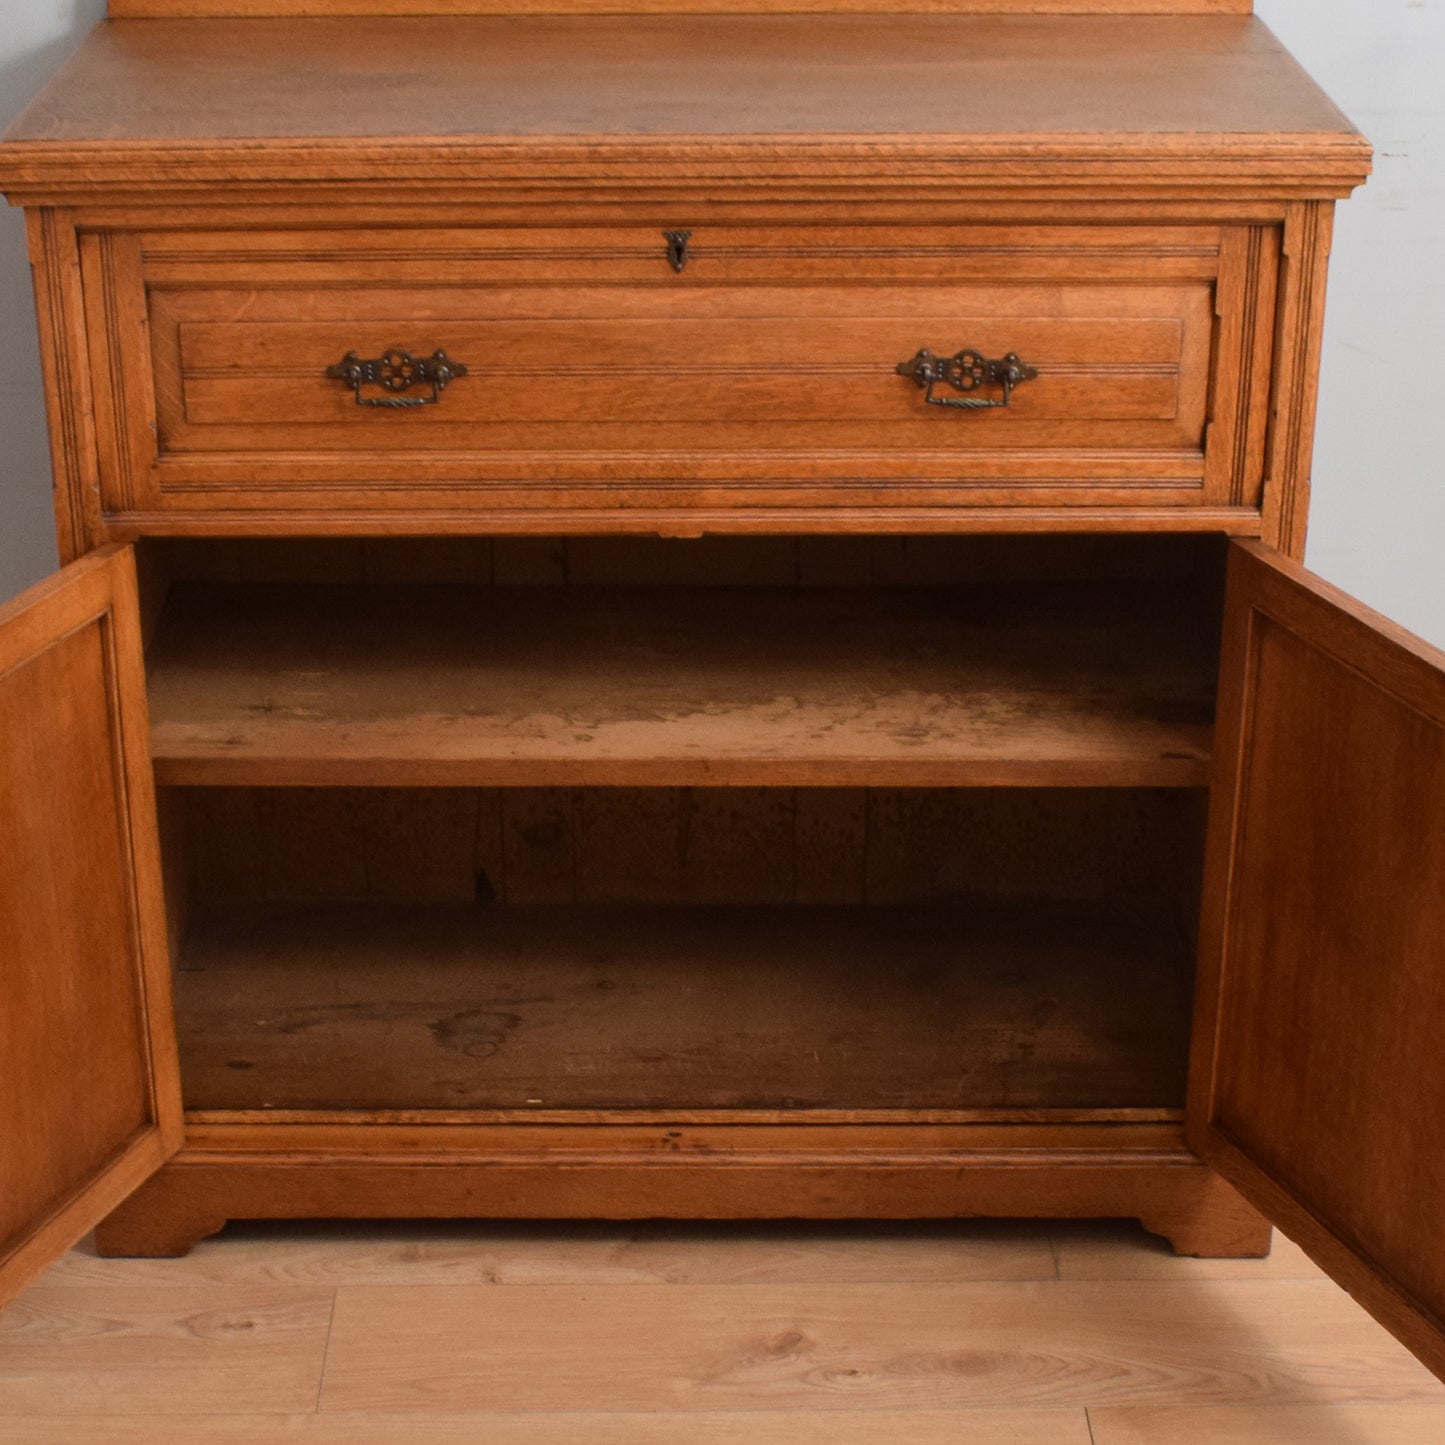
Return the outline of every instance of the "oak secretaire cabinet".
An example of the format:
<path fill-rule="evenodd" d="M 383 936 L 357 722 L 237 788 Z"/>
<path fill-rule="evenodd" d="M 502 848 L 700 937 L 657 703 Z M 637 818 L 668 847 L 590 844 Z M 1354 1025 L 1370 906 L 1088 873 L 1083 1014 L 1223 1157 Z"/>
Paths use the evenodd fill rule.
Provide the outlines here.
<path fill-rule="evenodd" d="M 450 15 L 284 16 L 285 5 L 127 0 L 0 144 L 0 184 L 28 210 L 54 445 L 63 571 L 0 614 L 2 1288 L 13 1290 L 91 1224 L 108 1252 L 175 1252 L 234 1216 L 1136 1216 L 1186 1251 L 1258 1253 L 1277 1219 L 1437 1369 L 1445 1366 L 1445 1081 L 1437 1045 L 1445 1019 L 1445 661 L 1299 568 L 1331 207 L 1366 175 L 1368 148 L 1238 2 L 954 5 L 951 13 Z"/>

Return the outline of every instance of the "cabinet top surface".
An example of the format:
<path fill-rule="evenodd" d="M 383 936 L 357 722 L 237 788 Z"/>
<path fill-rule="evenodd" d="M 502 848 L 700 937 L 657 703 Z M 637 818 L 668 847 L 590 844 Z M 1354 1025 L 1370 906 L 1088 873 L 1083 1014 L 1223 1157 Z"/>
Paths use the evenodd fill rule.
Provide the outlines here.
<path fill-rule="evenodd" d="M 9 143 L 192 143 L 221 140 L 582 136 L 859 136 L 1188 134 L 1353 136 L 1353 128 L 1262 24 L 1250 18 L 831 16 L 780 15 L 163 20 L 104 22 L 7 135 Z"/>
<path fill-rule="evenodd" d="M 520 16 L 114 20 L 102 23 L 0 143 L 0 185 L 19 203 L 163 187 L 173 194 L 222 185 L 292 183 L 514 183 L 520 173 L 588 180 L 698 178 L 699 162 L 720 161 L 719 182 L 742 176 L 776 188 L 790 174 L 837 186 L 843 175 L 883 191 L 903 183 L 907 165 L 930 167 L 934 182 L 955 185 L 970 170 L 985 183 L 1172 185 L 1186 196 L 1212 181 L 1265 194 L 1345 195 L 1368 171 L 1369 147 L 1262 23 L 1249 16 L 778 15 Z"/>

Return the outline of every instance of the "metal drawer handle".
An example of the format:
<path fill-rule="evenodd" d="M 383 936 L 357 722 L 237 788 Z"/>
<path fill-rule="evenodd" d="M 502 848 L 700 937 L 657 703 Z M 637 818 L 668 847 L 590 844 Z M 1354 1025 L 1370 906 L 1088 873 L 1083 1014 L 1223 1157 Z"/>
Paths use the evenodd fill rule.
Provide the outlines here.
<path fill-rule="evenodd" d="M 1037 369 L 1022 362 L 1016 353 L 1010 352 L 1001 360 L 989 360 L 976 350 L 965 348 L 949 358 L 936 358 L 928 349 L 921 349 L 911 360 L 897 364 L 897 374 L 911 377 L 920 388 L 926 388 L 925 401 L 930 404 L 965 409 L 988 409 L 1008 406 L 1012 390 L 1016 385 L 1038 377 Z M 934 387 L 943 382 L 962 393 L 969 393 L 985 385 L 1002 387 L 1002 397 L 989 399 L 970 396 L 950 397 L 934 396 Z"/>
<path fill-rule="evenodd" d="M 443 350 L 438 349 L 429 357 L 417 357 L 401 348 L 392 348 L 375 360 L 362 360 L 356 351 L 348 352 L 340 363 L 327 367 L 326 376 L 344 381 L 353 388 L 357 405 L 395 408 L 412 407 L 435 404 L 450 380 L 468 375 L 468 366 L 450 359 Z M 401 396 L 413 386 L 430 383 L 432 394 L 423 396 Z M 385 395 L 364 397 L 361 390 L 365 384 L 379 384 Z"/>

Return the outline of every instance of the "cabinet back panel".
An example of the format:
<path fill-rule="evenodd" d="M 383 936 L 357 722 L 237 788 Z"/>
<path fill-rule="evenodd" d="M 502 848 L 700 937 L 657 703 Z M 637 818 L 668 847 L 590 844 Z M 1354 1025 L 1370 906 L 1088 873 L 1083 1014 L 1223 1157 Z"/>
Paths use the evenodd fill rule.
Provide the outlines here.
<path fill-rule="evenodd" d="M 1098 580 L 1176 580 L 1182 584 L 1222 586 L 1223 544 L 1212 535 L 1043 535 L 709 536 L 691 539 L 638 536 L 247 538 L 143 539 L 137 551 L 166 581 L 285 583 L 420 583 L 479 585 L 672 585 L 771 586 L 927 585 Z M 160 605 L 165 589 L 156 588 L 147 605 Z"/>
<path fill-rule="evenodd" d="M 1130 902 L 1153 909 L 1162 901 L 1185 915 L 1198 872 L 1205 796 L 1186 789 L 752 789 L 605 788 L 591 789 L 242 789 L 167 789 L 187 813 L 191 888 L 198 897 L 284 901 L 316 900 L 464 904 L 913 904 L 983 899 Z"/>

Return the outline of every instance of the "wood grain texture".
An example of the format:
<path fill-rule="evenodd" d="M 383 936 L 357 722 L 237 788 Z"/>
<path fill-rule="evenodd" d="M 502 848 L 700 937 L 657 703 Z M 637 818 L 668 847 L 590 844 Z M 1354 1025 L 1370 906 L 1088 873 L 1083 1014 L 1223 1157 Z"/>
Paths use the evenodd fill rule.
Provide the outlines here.
<path fill-rule="evenodd" d="M 999 1124 L 709 1124 L 703 1121 L 561 1124 L 288 1123 L 254 1116 L 246 1122 L 190 1124 L 187 1149 L 96 1229 L 101 1254 L 178 1255 L 234 1218 L 886 1218 L 1135 1217 L 1189 1255 L 1261 1255 L 1269 1249 L 1269 1226 L 1227 1185 L 1182 1147 L 1182 1130 L 1174 1124 L 1059 1122 Z"/>
<path fill-rule="evenodd" d="M 1280 357 L 1271 382 L 1271 413 L 1274 418 L 1266 451 L 1262 535 L 1265 541 L 1295 561 L 1303 559 L 1309 503 L 1319 362 L 1322 348 L 1328 259 L 1333 237 L 1334 204 L 1315 202 L 1291 206 L 1284 227 L 1277 343 Z"/>
<path fill-rule="evenodd" d="M 154 799 L 145 747 L 146 719 L 134 570 L 126 549 L 103 551 L 72 565 L 0 609 L 0 835 L 10 840 L 0 878 L 0 969 L 5 999 L 0 1014 L 0 1096 L 6 1103 L 0 1137 L 5 1185 L 0 1195 L 0 1301 L 16 1292 L 176 1150 L 181 1126 Z"/>
<path fill-rule="evenodd" d="M 1195 932 L 1205 797 L 1194 790 L 1156 789 L 494 789 L 288 788 L 162 789 L 187 845 L 175 864 L 198 900 L 426 904 L 921 904 L 1108 907 L 1173 919 L 1183 935 Z"/>
<path fill-rule="evenodd" d="M 1445 833 L 1445 656 L 1267 549 L 1237 547 L 1231 562 L 1221 709 L 1228 720 L 1218 757 L 1203 931 L 1190 1138 L 1430 1364 L 1445 1367 L 1445 1270 L 1440 1249 L 1440 1198 L 1445 1196 L 1445 1078 L 1434 1019 L 1445 1002 L 1437 965 L 1445 939 Z"/>
<path fill-rule="evenodd" d="M 682 1437 L 696 1445 L 732 1445 L 743 1436 L 755 1445 L 877 1445 L 879 1438 L 906 1441 L 911 1445 L 955 1445 L 962 1438 L 970 1445 L 1091 1445 L 1085 1411 L 1077 1408 L 1053 1410 L 866 1410 L 852 1417 L 798 1410 L 689 1413 L 683 1422 L 673 1415 L 600 1413 L 583 1408 L 552 1413 L 331 1413 L 324 1415 L 217 1416 L 67 1417 L 52 1433 L 33 1417 L 12 1425 L 0 1417 L 0 1445 L 194 1445 L 200 1428 L 208 1445 L 449 1445 L 476 1445 L 477 1440 L 517 1445 L 645 1445 L 674 1445 Z"/>
<path fill-rule="evenodd" d="M 1215 404 L 1210 420 L 1206 449 L 1207 489 L 1218 494 L 1226 488 L 1232 504 L 1260 507 L 1277 304 L 1280 233 L 1276 227 L 1232 227 L 1224 234 L 1215 307 L 1220 323 L 1214 378 L 1215 396 L 1230 398 L 1226 405 Z"/>
<path fill-rule="evenodd" d="M 1191 973 L 1183 936 L 1105 916 L 977 909 L 633 908 L 508 909 L 270 908 L 249 904 L 216 911 L 192 928 L 175 987 L 186 1106 L 202 1110 L 567 1109 L 731 1110 L 1168 1109 L 1182 1104 Z"/>
<path fill-rule="evenodd" d="M 1278 1283 L 1263 1311 L 1250 1284 L 1209 1281 L 1188 1286 L 1197 1327 L 1186 1346 L 1167 1329 L 1181 1286 L 1132 1284 L 914 1286 L 894 1295 L 865 1287 L 681 1286 L 661 1293 L 642 1317 L 634 1310 L 635 1289 L 540 1286 L 519 1292 L 463 1287 L 426 1290 L 426 1309 L 411 1291 L 358 1287 L 339 1293 L 321 1409 L 554 1408 L 560 1398 L 586 1397 L 604 1409 L 689 1411 L 735 1407 L 743 1402 L 774 1409 L 941 1408 L 1148 1404 L 1152 1401 L 1306 1403 L 1323 1395 L 1368 1400 L 1437 1400 L 1439 1383 L 1329 1285 Z M 554 1366 L 544 1377 L 525 1367 L 544 1350 Z M 567 1354 L 556 1351 L 558 1319 L 566 1319 Z"/>
<path fill-rule="evenodd" d="M 272 513 L 281 527 L 290 513 L 326 502 L 337 516 L 379 508 L 469 510 L 692 506 L 706 499 L 735 507 L 1096 505 L 1257 506 L 1258 468 L 1232 446 L 1237 398 L 1223 378 L 1240 373 L 1257 317 L 1242 315 L 1269 262 L 1250 252 L 1247 276 L 1215 290 L 1223 231 L 1209 227 L 709 226 L 695 221 L 684 273 L 668 266 L 661 227 L 556 227 L 395 230 L 108 234 L 86 246 L 86 286 L 115 317 L 97 319 L 96 386 L 109 396 L 154 375 L 154 406 L 146 389 L 101 415 L 103 503 L 111 515 Z M 1040 371 L 1003 406 L 975 412 L 928 406 L 919 387 L 894 371 L 924 345 L 944 356 L 970 346 L 996 357 L 1018 352 Z M 374 358 L 398 346 L 426 356 L 441 348 L 469 368 L 431 405 L 399 409 L 364 405 L 326 370 L 351 352 Z M 1227 336 L 1214 338 L 1215 307 L 1226 315 Z M 1205 449 L 1206 410 L 1221 446 Z"/>
<path fill-rule="evenodd" d="M 900 498 L 945 479 L 1007 493 L 1011 470 L 1045 503 L 1096 474 L 1102 487 L 1196 490 L 1199 504 L 1220 504 L 1229 495 L 1200 486 L 1212 321 L 1208 285 L 1065 288 L 968 284 L 948 291 L 916 286 L 779 286 L 711 286 L 702 243 L 694 275 L 672 287 L 563 287 L 563 275 L 515 295 L 495 291 L 356 286 L 340 265 L 325 290 L 283 286 L 253 269 L 233 275 L 227 291 L 148 288 L 159 392 L 156 435 L 140 440 L 136 463 L 158 469 L 141 507 L 174 503 L 209 486 L 236 486 L 235 470 L 249 464 L 258 501 L 285 507 L 287 493 L 333 480 L 344 456 L 351 484 L 336 500 L 366 502 L 365 489 L 467 482 L 492 492 L 525 481 L 584 484 L 613 480 L 721 483 L 728 478 L 894 481 Z M 992 358 L 1017 353 L 1039 372 L 1003 405 L 971 415 L 927 405 L 917 385 L 894 370 L 924 347 L 947 357 L 969 346 Z M 352 352 L 373 359 L 398 346 L 425 357 L 440 349 L 469 368 L 433 405 L 404 411 L 364 405 L 326 370 Z M 659 280 L 667 269 L 654 235 L 652 269 Z"/>
<path fill-rule="evenodd" d="M 439 1321 L 433 1338 L 484 1363 L 492 1326 L 471 1334 L 474 1300 L 529 1295 L 540 1286 L 605 1293 L 593 1310 L 548 1312 L 546 1345 L 517 1369 L 559 1393 L 547 1410 L 450 1411 L 445 1400 L 372 1410 L 275 1411 L 264 1385 L 245 1402 L 208 1408 L 184 1392 L 177 1413 L 129 1414 L 124 1379 L 106 1415 L 0 1414 L 0 1442 L 28 1445 L 134 1445 L 203 1439 L 226 1445 L 270 1445 L 274 1441 L 441 1442 L 497 1438 L 516 1445 L 559 1445 L 579 1439 L 660 1445 L 684 1438 L 720 1445 L 746 1436 L 781 1445 L 888 1440 L 995 1445 L 1089 1445 L 1090 1437 L 1117 1445 L 1426 1445 L 1445 1405 L 1445 1390 L 1429 1382 L 1329 1284 L 1304 1285 L 1276 1278 L 1272 1262 L 1230 1262 L 1233 1280 L 1200 1284 L 1197 1264 L 1144 1254 L 1142 1237 L 1113 1227 L 1076 1227 L 1065 1236 L 1036 1225 L 759 1227 L 546 1225 L 528 1226 L 397 1225 L 237 1227 L 183 1261 L 117 1262 L 76 1251 L 51 1274 L 40 1292 L 69 1318 L 126 1319 L 125 1302 L 148 1290 L 153 1317 L 178 1316 L 195 1298 L 228 1289 L 242 1305 L 383 1284 L 392 1310 L 411 1317 L 419 1334 L 437 1296 L 464 1295 L 454 1336 Z M 767 1296 L 799 1334 L 826 1316 L 825 1327 L 810 1331 L 816 1361 L 841 1345 L 856 1375 L 811 1376 L 817 1399 L 796 1407 L 769 1407 L 785 1365 L 758 1360 L 729 1409 L 697 1409 L 689 1399 L 661 1412 L 608 1414 L 563 1370 L 601 1314 L 617 1324 L 604 1363 L 622 1357 L 623 1374 L 648 1369 L 631 1322 L 646 1319 L 659 1294 L 681 1309 L 699 1288 L 710 1302 L 737 1290 L 749 1328 Z M 1083 1403 L 978 1409 L 938 1408 L 937 1395 L 968 1381 L 963 1349 L 942 1355 L 947 1332 L 987 1328 L 1012 1293 L 1039 1373 L 1081 1366 Z M 1080 1284 L 1052 1279 L 1047 1253 L 1071 1238 L 1087 1250 L 1091 1235 L 1125 1270 L 1135 1255 L 1158 1279 L 1083 1287 L 1102 1328 L 1051 1335 L 1052 1296 L 1067 1306 Z M 859 1317 L 893 1319 L 910 1305 L 923 1314 L 940 1287 L 950 1304 L 918 1324 L 912 1356 L 842 1331 Z M 1250 1398 L 1299 1374 L 1306 1354 L 1317 1377 L 1304 1404 L 1252 1403 Z M 713 1313 L 700 1308 L 682 1323 L 682 1337 L 723 1365 Z M 1233 1371 L 1208 1382 L 1195 1371 L 1219 1363 L 1221 1345 L 1251 1359 L 1243 1391 Z M 916 1368 L 914 1399 L 903 1409 L 878 1408 L 877 1394 Z M 1110 1397 L 1152 1365 L 1151 1401 L 1118 1406 Z M 1384 1358 L 1389 1377 L 1355 1400 L 1361 1369 Z M 256 1342 L 240 1331 L 210 1343 L 240 1359 Z M 58 1393 L 75 1366 L 55 1350 L 45 1364 Z M 1153 1334 L 1144 1349 L 1118 1324 L 1137 1313 Z M 987 1266 L 991 1253 L 1003 1269 L 969 1284 L 967 1269 Z M 986 1376 L 988 1360 L 980 1350 L 971 1377 Z M 923 1372 L 933 1355 L 955 1368 Z M 840 1289 L 863 1308 L 838 1308 Z M 1318 1314 L 1327 1327 L 1312 1339 L 1309 1324 Z M 1393 1377 L 1402 1393 L 1383 1398 Z"/>
<path fill-rule="evenodd" d="M 257 18 L 252 0 L 236 0 L 248 19 L 114 21 L 100 30 L 0 148 L 0 186 L 45 212 L 32 228 L 61 461 L 63 546 L 147 532 L 330 533 L 339 570 L 368 555 L 358 536 L 392 532 L 1085 530 L 1216 528 L 1301 546 L 1330 202 L 1364 178 L 1369 148 L 1238 2 L 1199 0 L 1208 17 L 1151 18 L 1147 0 L 1088 7 L 1107 16 L 945 14 Z M 522 1125 L 498 1136 L 369 1126 L 194 1123 L 191 1146 L 105 1226 L 101 1247 L 181 1248 L 234 1213 L 1035 1213 L 1135 1215 L 1188 1251 L 1258 1250 L 1260 1218 L 1189 1155 L 1170 1124 L 1106 1123 L 1106 1109 L 1091 1123 L 1037 1120 L 1011 1135 L 871 1134 L 863 1121 L 738 1139 L 685 1121 L 676 1137 Z M 397 894 L 448 896 L 508 858 L 509 886 L 543 900 L 641 882 L 660 895 L 697 886 L 647 858 L 647 838 L 704 823 L 698 854 L 732 889 L 761 891 L 796 819 L 776 797 L 735 809 L 711 796 L 579 812 L 554 759 L 541 759 L 531 817 L 439 791 L 428 810 L 393 798 L 359 824 L 354 793 L 299 799 L 268 865 L 319 898 L 365 893 L 382 873 Z M 429 305 L 471 345 L 493 330 L 528 376 L 488 376 L 517 444 L 546 454 L 510 490 L 476 491 L 475 410 L 424 416 L 449 460 L 420 484 L 394 434 L 368 425 L 366 444 L 307 456 L 303 437 L 336 421 L 291 375 L 278 427 L 250 420 L 259 394 L 237 369 L 332 340 L 332 325 L 432 321 Z M 891 317 L 867 306 L 868 270 L 883 265 L 891 287 L 961 325 L 1017 318 L 1058 338 L 1056 389 L 1006 418 L 1028 445 L 953 450 L 869 421 L 851 338 L 893 340 Z M 711 359 L 662 391 L 663 418 L 630 387 L 657 350 L 678 351 L 675 299 L 622 306 L 656 256 L 605 241 L 562 279 L 596 308 L 531 316 L 555 258 L 487 248 L 459 231 L 536 226 L 694 227 L 699 270 L 671 279 Z M 819 465 L 833 424 L 794 422 L 798 466 L 759 462 L 758 488 L 674 486 L 680 453 L 648 453 L 662 424 L 747 452 L 789 397 L 774 370 L 792 312 L 801 303 L 808 347 L 845 357 L 826 378 L 859 429 L 840 468 Z M 828 897 L 842 878 L 902 878 L 909 860 L 853 848 L 856 802 L 835 790 L 810 822 L 831 860 L 805 887 Z M 576 416 L 643 431 L 595 491 L 533 488 L 570 465 L 556 433 Z M 552 387 L 548 360 L 565 328 L 579 328 L 609 371 Z M 489 267 L 527 302 L 471 315 L 453 304 Z M 1091 781 L 1163 783 L 1134 738 Z M 755 228 L 781 217 L 790 234 L 752 256 L 708 227 Z M 924 231 L 979 223 L 1000 228 L 961 261 Z M 1058 782 L 1035 758 L 1008 779 L 975 767 L 928 782 Z M 976 298 L 941 308 L 925 295 L 936 265 Z M 823 768 L 789 783 L 877 783 L 876 752 L 851 777 Z M 437 277 L 392 236 L 440 249 L 456 279 Z M 883 247 L 845 244 L 848 226 L 886 235 L 904 223 L 921 229 Z M 357 782 L 406 781 L 395 761 L 361 758 Z M 1063 345 L 1080 321 L 1107 335 L 1097 356 Z M 945 840 L 952 815 L 923 800 L 924 821 L 918 836 Z M 403 868 L 376 861 L 409 849 L 421 817 L 429 837 Z M 236 800 L 237 836 L 260 840 L 256 813 Z M 324 248 L 354 228 L 367 234 L 341 248 L 359 283 Z M 1218 348 L 1206 379 L 1203 341 L 1213 300 Z M 599 819 L 620 847 L 612 860 L 586 832 Z M 1095 657 L 1067 712 L 1111 666 Z M 538 535 L 530 564 L 546 574 L 556 551 Z M 1151 306 L 1183 326 L 1172 353 Z M 318 752 L 281 783 L 316 782 Z M 841 329 L 823 313 L 838 299 L 855 323 Z M 1007 733 L 1037 698 L 1013 696 Z M 797 242 L 803 222 L 837 230 Z M 444 767 L 414 783 L 461 782 Z M 972 1373 L 966 1352 L 944 1372 Z"/>
<path fill-rule="evenodd" d="M 240 1287 L 329 1288 L 352 1285 L 474 1285 L 523 1286 L 541 1284 L 667 1286 L 686 1284 L 892 1284 L 1054 1279 L 1056 1274 L 1051 1229 L 1042 1222 L 856 1223 L 749 1222 L 743 1225 L 656 1222 L 632 1225 L 582 1221 L 495 1224 L 445 1221 L 372 1221 L 351 1225 L 329 1222 L 235 1224 L 182 1259 L 108 1260 L 83 1245 L 64 1256 L 45 1276 L 45 1288 L 175 1287 L 231 1283 Z M 1120 1229 L 1119 1256 L 1138 1251 L 1146 1235 Z M 1260 1262 L 1234 1262 L 1236 1270 L 1259 1272 Z"/>
<path fill-rule="evenodd" d="M 46 1427 L 33 1421 L 104 1412 L 112 1419 L 132 1414 L 281 1413 L 313 1409 L 330 1324 L 333 1296 L 329 1290 L 251 1290 L 229 1286 L 216 1289 L 194 1287 L 155 1292 L 138 1287 L 93 1292 L 33 1288 L 0 1315 L 0 1416 L 30 1416 L 33 1440 L 47 1438 Z M 68 1438 L 68 1425 L 55 1424 L 53 1439 Z"/>
<path fill-rule="evenodd" d="M 10 142 L 127 139 L 211 141 L 221 138 L 459 135 L 938 134 L 1140 134 L 1353 135 L 1353 130 L 1262 24 L 1248 19 L 1140 18 L 1128 25 L 1084 17 L 977 17 L 964 26 L 925 16 L 691 16 L 464 19 L 418 16 L 407 25 L 381 19 L 112 23 L 97 30 L 58 80 L 8 133 Z M 365 109 L 336 106 L 337 93 L 376 77 Z M 207 85 L 207 65 L 224 55 L 230 86 Z M 173 97 L 161 114 L 142 103 L 147 90 Z M 839 67 L 854 71 L 846 88 L 836 82 Z"/>
<path fill-rule="evenodd" d="M 455 299 L 446 286 L 637 283 L 663 294 L 686 296 L 709 285 L 916 283 L 926 288 L 973 282 L 987 291 L 1074 281 L 1117 286 L 1127 306 L 1134 282 L 1164 285 L 1213 280 L 1225 230 L 1207 212 L 1154 219 L 1141 207 L 1119 220 L 1096 201 L 1085 218 L 1053 217 L 1030 205 L 972 213 L 961 204 L 943 212 L 949 217 L 891 215 L 866 205 L 851 219 L 808 208 L 786 215 L 720 208 L 689 236 L 684 268 L 674 271 L 662 229 L 668 214 L 646 201 L 587 210 L 574 204 L 512 220 L 500 208 L 424 207 L 404 228 L 418 245 L 399 249 L 390 211 L 365 212 L 354 202 L 339 211 L 349 225 L 338 232 L 307 227 L 308 208 L 292 215 L 270 207 L 223 207 L 216 225 L 207 224 L 213 209 L 129 206 L 116 215 L 82 210 L 86 223 L 128 237 L 143 260 L 146 277 L 158 287 L 227 288 L 251 279 L 296 287 L 308 301 L 293 322 L 333 320 L 367 290 L 392 284 L 402 289 L 441 287 L 433 306 Z M 208 301 L 194 298 L 192 324 L 205 323 Z M 329 301 L 315 290 L 327 282 L 344 292 Z M 538 308 L 564 303 L 533 291 Z M 1228 231 L 1240 224 L 1231 212 Z"/>
<path fill-rule="evenodd" d="M 103 541 L 98 476 L 98 447 L 92 411 L 83 299 L 75 227 L 66 213 L 47 208 L 26 214 L 27 243 L 33 277 L 52 471 L 53 507 L 58 555 L 63 566 Z"/>
<path fill-rule="evenodd" d="M 86 316 L 96 432 L 99 445 L 102 507 L 124 511 L 139 506 L 147 496 L 146 450 L 154 444 L 153 420 L 156 408 L 151 368 L 127 365 L 127 351 L 138 344 L 144 347 L 149 331 L 139 253 L 128 238 L 110 233 L 87 233 L 79 238 L 79 261 L 83 288 L 88 301 Z"/>
<path fill-rule="evenodd" d="M 1050 1230 L 1060 1279 L 1095 1281 L 1229 1279 L 1262 1281 L 1275 1280 L 1323 1280 L 1326 1276 L 1293 1241 L 1276 1231 L 1268 1255 L 1260 1258 L 1215 1258 L 1183 1257 L 1172 1251 L 1163 1240 L 1141 1233 L 1137 1226 L 1124 1222 L 1081 1221 L 1072 1223 L 1058 1222 Z M 74 1252 L 55 1269 L 60 1270 L 81 1256 Z"/>
<path fill-rule="evenodd" d="M 112 22 L 98 31 L 11 131 L 0 155 L 0 185 L 28 199 L 159 183 L 172 194 L 222 182 L 387 180 L 410 187 L 444 178 L 481 187 L 571 176 L 614 188 L 628 180 L 797 191 L 801 175 L 816 194 L 865 179 L 880 192 L 937 180 L 1000 194 L 1028 187 L 1130 194 L 1345 194 L 1368 170 L 1369 149 L 1264 28 L 1246 16 L 1139 16 L 1125 28 L 1105 16 L 934 17 L 841 15 L 440 17 Z M 171 97 L 162 114 L 149 101 L 156 93 Z"/>
<path fill-rule="evenodd" d="M 1099 582 L 1167 582 L 1188 590 L 1208 585 L 1212 599 L 1222 584 L 1225 544 L 1215 535 L 1120 534 L 1076 535 L 1037 533 L 1025 535 L 707 535 L 689 539 L 632 534 L 400 536 L 145 538 L 137 552 L 154 555 L 153 568 L 174 582 L 296 584 L 572 586 L 897 587 Z"/>
<path fill-rule="evenodd" d="M 109 540 L 130 543 L 146 537 L 263 539 L 277 537 L 373 539 L 531 535 L 538 538 L 632 535 L 691 540 L 720 535 L 761 536 L 839 534 L 895 537 L 1028 535 L 1032 536 L 1121 534 L 1259 536 L 1261 515 L 1252 509 L 1138 505 L 1138 498 L 1106 495 L 1088 507 L 964 505 L 902 506 L 888 494 L 846 504 L 763 506 L 709 496 L 706 505 L 679 505 L 651 496 L 625 497 L 627 505 L 614 507 L 521 505 L 479 509 L 468 506 L 465 494 L 441 492 L 420 508 L 413 499 L 383 499 L 385 504 L 339 514 L 332 508 L 289 509 L 280 521 L 274 512 L 246 510 L 244 492 L 230 496 L 236 510 L 141 512 L 106 519 L 102 532 Z"/>
<path fill-rule="evenodd" d="M 1322 1405 L 1119 1408 L 1104 1406 L 1088 1410 L 1093 1445 L 1198 1445 L 1280 1445 L 1308 1441 L 1312 1445 L 1434 1445 L 1445 1432 L 1445 1402 L 1415 1405 L 1331 1403 Z"/>
<path fill-rule="evenodd" d="M 149 657 L 153 752 L 160 782 L 193 784 L 624 785 L 1191 785 L 1201 780 L 1209 748 L 1208 642 L 1189 610 L 1156 590 L 1087 588 L 1057 590 L 751 589 L 407 589 L 177 589 Z"/>

